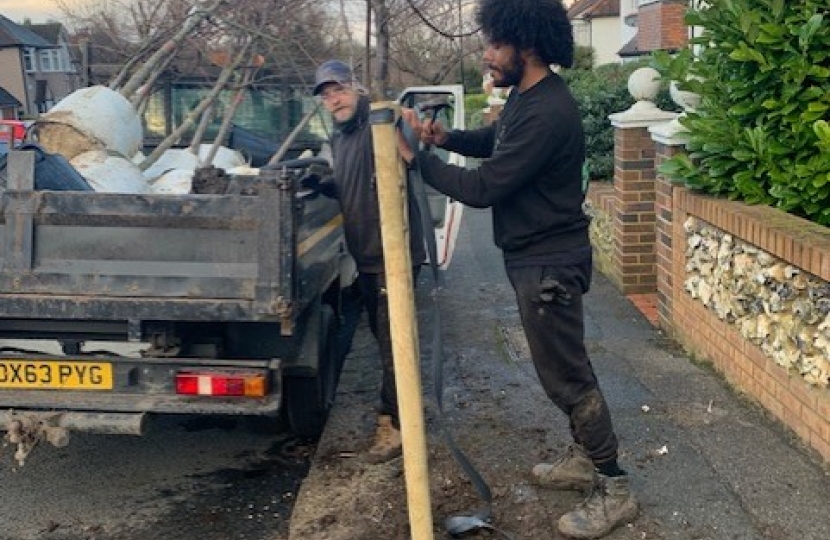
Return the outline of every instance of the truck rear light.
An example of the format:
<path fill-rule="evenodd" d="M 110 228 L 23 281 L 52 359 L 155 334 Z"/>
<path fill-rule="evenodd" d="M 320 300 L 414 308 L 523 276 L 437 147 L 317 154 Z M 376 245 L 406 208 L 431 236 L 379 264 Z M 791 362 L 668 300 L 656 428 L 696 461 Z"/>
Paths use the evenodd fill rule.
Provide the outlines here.
<path fill-rule="evenodd" d="M 266 376 L 260 373 L 234 373 L 212 372 L 199 372 L 183 371 L 176 374 L 175 383 L 176 393 L 182 395 L 192 395 L 226 397 L 230 396 L 249 397 L 264 397 L 267 391 Z"/>

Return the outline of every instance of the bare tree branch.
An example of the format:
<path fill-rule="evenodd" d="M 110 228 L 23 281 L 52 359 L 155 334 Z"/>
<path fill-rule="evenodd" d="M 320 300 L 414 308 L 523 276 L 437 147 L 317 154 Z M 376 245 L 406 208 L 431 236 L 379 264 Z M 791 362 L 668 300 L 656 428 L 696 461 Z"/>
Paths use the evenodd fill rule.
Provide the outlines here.
<path fill-rule="evenodd" d="M 130 79 L 119 90 L 120 93 L 129 99 L 132 95 L 147 79 L 155 66 L 165 58 L 176 50 L 184 39 L 188 37 L 204 19 L 212 15 L 225 0 L 213 0 L 213 2 L 203 9 L 196 9 L 189 14 L 182 27 L 178 32 L 160 47 Z"/>
<path fill-rule="evenodd" d="M 225 87 L 238 66 L 241 64 L 248 53 L 250 45 L 250 41 L 240 47 L 239 52 L 232 62 L 228 63 L 223 69 L 220 75 L 212 89 L 188 115 L 181 124 L 154 149 L 151 153 L 138 167 L 143 171 L 157 161 L 162 154 L 171 147 L 194 125 L 196 121 L 215 100 Z"/>

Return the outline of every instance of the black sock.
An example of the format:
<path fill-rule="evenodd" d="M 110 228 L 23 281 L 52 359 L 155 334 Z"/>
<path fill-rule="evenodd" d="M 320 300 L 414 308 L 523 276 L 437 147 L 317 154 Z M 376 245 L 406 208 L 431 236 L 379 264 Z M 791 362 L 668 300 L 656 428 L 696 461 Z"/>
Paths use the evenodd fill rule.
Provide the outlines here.
<path fill-rule="evenodd" d="M 595 466 L 599 473 L 605 476 L 609 477 L 613 477 L 625 475 L 625 471 L 620 468 L 616 459 L 614 459 L 595 465 Z"/>

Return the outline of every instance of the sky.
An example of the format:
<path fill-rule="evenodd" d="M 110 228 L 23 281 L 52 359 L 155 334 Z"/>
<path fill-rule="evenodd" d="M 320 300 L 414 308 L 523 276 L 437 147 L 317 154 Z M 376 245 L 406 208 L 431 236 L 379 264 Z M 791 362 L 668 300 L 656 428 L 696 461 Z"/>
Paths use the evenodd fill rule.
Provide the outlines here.
<path fill-rule="evenodd" d="M 27 17 L 36 23 L 48 22 L 47 20 L 61 20 L 61 12 L 52 0 L 0 0 L 0 13 L 15 22 L 20 23 Z"/>

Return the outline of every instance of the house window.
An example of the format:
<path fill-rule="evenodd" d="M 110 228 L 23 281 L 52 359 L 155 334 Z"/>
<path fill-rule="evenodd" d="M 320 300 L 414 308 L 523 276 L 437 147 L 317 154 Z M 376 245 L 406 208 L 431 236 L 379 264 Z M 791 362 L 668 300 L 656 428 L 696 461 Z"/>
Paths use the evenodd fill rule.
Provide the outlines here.
<path fill-rule="evenodd" d="M 31 48 L 25 48 L 23 51 L 23 58 L 24 68 L 26 72 L 31 72 L 35 71 L 35 50 Z"/>
<path fill-rule="evenodd" d="M 63 67 L 59 53 L 59 50 L 53 49 L 45 49 L 40 51 L 40 63 L 41 71 L 46 72 L 62 71 Z"/>
<path fill-rule="evenodd" d="M 582 20 L 576 20 L 572 22 L 574 40 L 577 46 L 592 46 L 591 26 L 590 22 Z"/>

